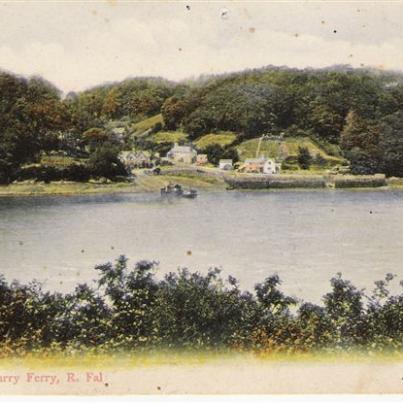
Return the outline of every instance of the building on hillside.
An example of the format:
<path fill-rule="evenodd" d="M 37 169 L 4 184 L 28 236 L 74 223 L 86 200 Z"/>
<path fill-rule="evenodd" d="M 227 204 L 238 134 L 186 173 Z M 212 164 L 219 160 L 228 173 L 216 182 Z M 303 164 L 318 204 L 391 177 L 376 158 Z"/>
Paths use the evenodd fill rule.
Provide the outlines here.
<path fill-rule="evenodd" d="M 207 154 L 197 154 L 196 160 L 196 164 L 199 165 L 206 165 L 208 162 Z"/>
<path fill-rule="evenodd" d="M 175 143 L 172 149 L 167 153 L 166 157 L 170 160 L 176 162 L 190 164 L 196 162 L 197 154 L 196 150 L 194 149 L 192 145 L 181 145 L 181 146 L 176 143 Z"/>
<path fill-rule="evenodd" d="M 223 159 L 219 160 L 219 169 L 224 170 L 232 170 L 233 168 L 233 160 L 231 159 Z"/>
<path fill-rule="evenodd" d="M 250 158 L 252 159 L 247 159 L 245 160 L 243 165 L 241 166 L 239 170 L 246 173 L 263 173 L 263 168 L 265 160 L 264 158 Z"/>
<path fill-rule="evenodd" d="M 122 151 L 119 155 L 120 161 L 124 164 L 127 169 L 131 170 L 135 168 L 150 168 L 152 165 L 152 163 L 149 155 L 144 152 L 140 151 Z"/>
<path fill-rule="evenodd" d="M 263 166 L 263 173 L 266 174 L 275 174 L 279 173 L 281 168 L 281 164 L 280 163 L 276 163 L 273 159 L 266 159 Z"/>
<path fill-rule="evenodd" d="M 125 128 L 123 127 L 118 127 L 111 130 L 112 136 L 116 142 L 117 141 L 121 143 L 124 143 L 126 132 Z"/>
<path fill-rule="evenodd" d="M 273 159 L 268 159 L 264 157 L 259 158 L 246 159 L 243 165 L 239 169 L 241 172 L 250 173 L 276 174 L 280 172 L 280 164 L 275 162 Z"/>

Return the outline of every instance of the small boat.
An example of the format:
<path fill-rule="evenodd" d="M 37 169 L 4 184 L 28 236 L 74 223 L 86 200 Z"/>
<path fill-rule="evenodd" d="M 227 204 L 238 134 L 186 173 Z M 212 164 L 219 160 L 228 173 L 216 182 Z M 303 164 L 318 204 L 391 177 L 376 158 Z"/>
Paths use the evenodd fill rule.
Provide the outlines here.
<path fill-rule="evenodd" d="M 197 197 L 197 190 L 193 189 L 184 190 L 181 185 L 177 184 L 173 185 L 174 184 L 168 184 L 168 185 L 161 189 L 160 191 L 162 196 L 171 197 L 169 196 L 177 197 L 181 197 L 193 199 L 193 198 Z"/>
<path fill-rule="evenodd" d="M 192 199 L 197 197 L 197 190 L 193 189 L 188 189 L 190 190 L 184 190 L 181 197 L 188 198 Z"/>
<path fill-rule="evenodd" d="M 182 196 L 183 192 L 183 191 L 182 187 L 178 184 L 172 185 L 173 184 L 169 184 L 163 188 L 161 188 L 161 195 L 164 196 Z"/>

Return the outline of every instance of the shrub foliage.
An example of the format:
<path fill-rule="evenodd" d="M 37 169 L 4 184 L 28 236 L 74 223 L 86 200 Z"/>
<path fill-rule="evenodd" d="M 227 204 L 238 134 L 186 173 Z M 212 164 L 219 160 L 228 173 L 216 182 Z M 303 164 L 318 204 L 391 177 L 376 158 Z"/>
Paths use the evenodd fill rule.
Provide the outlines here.
<path fill-rule="evenodd" d="M 254 293 L 241 291 L 237 280 L 230 276 L 224 281 L 218 269 L 211 269 L 205 274 L 182 269 L 158 279 L 155 275 L 157 262 L 140 261 L 130 269 L 126 257 L 122 256 L 114 264 L 108 263 L 96 267 L 99 276 L 93 287 L 83 284 L 78 285 L 74 291 L 66 294 L 44 291 L 37 281 L 24 286 L 16 282 L 9 283 L 0 278 L 0 351 L 17 353 L 46 348 L 64 350 L 92 348 L 101 349 L 177 348 L 206 349 L 228 348 L 237 350 L 276 351 L 310 351 L 315 349 L 346 350 L 356 348 L 371 350 L 400 350 L 403 346 L 403 295 L 390 295 L 389 284 L 396 276 L 388 274 L 385 279 L 377 282 L 371 295 L 366 295 L 339 274 L 331 279 L 331 289 L 323 298 L 323 305 L 301 302 L 283 293 L 279 287 L 281 283 L 277 275 L 270 276 L 255 286 Z"/>

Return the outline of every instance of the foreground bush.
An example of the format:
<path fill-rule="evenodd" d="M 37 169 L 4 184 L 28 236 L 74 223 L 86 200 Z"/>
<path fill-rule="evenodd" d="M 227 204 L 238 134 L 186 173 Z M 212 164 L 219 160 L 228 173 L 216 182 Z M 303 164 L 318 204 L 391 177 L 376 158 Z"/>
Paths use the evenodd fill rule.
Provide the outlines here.
<path fill-rule="evenodd" d="M 237 280 L 230 276 L 225 282 L 217 269 L 212 269 L 205 275 L 182 269 L 175 273 L 170 273 L 160 280 L 155 277 L 156 262 L 140 261 L 131 270 L 128 266 L 127 259 L 122 256 L 114 264 L 108 263 L 94 268 L 100 273 L 94 289 L 85 284 L 78 285 L 73 293 L 66 294 L 45 292 L 36 281 L 26 286 L 15 282 L 8 284 L 4 279 L 0 279 L 0 351 L 4 354 L 47 348 L 57 350 L 66 350 L 86 348 L 114 349 L 153 348 L 178 348 L 205 349 L 227 348 L 239 350 L 274 351 L 310 351 L 316 349 L 346 350 L 358 348 L 368 350 L 400 350 L 403 346 L 403 294 L 390 296 L 388 286 L 395 276 L 388 274 L 384 280 L 376 282 L 374 292 L 368 296 L 338 275 L 331 280 L 331 290 L 323 298 L 323 306 L 307 303 L 298 303 L 295 299 L 283 294 L 279 288 L 280 280 L 275 274 L 255 286 L 254 293 L 240 291 Z"/>

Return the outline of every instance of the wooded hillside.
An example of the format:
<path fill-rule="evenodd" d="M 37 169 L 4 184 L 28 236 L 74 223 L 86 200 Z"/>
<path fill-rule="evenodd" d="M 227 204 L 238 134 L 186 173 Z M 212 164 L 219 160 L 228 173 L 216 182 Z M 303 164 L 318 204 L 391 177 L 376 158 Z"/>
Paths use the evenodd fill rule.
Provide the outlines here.
<path fill-rule="evenodd" d="M 225 148 L 239 148 L 239 144 L 266 134 L 288 138 L 310 138 L 315 142 L 331 148 L 333 144 L 351 164 L 353 173 L 366 173 L 383 172 L 388 175 L 403 176 L 403 74 L 376 70 L 354 69 L 344 66 L 318 70 L 310 69 L 301 70 L 269 66 L 264 68 L 223 75 L 202 77 L 197 80 L 175 83 L 159 78 L 135 78 L 99 86 L 80 93 L 70 93 L 63 97 L 58 89 L 41 78 L 22 78 L 9 73 L 0 73 L 0 181 L 6 183 L 14 179 L 16 173 L 23 164 L 39 161 L 43 153 L 63 153 L 68 156 L 86 158 L 98 148 L 117 150 L 130 147 L 146 148 L 152 146 L 152 141 L 169 135 L 156 135 L 159 131 L 184 133 L 187 140 L 203 145 L 202 137 L 209 134 L 208 143 L 215 144 L 211 135 L 218 134 L 217 145 L 222 141 L 222 132 L 235 134 L 235 140 L 224 144 Z"/>

